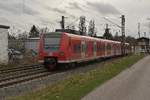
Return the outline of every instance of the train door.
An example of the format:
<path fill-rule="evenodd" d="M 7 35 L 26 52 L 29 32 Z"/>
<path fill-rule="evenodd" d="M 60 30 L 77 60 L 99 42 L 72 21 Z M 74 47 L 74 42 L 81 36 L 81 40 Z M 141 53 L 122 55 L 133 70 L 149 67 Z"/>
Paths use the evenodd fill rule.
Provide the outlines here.
<path fill-rule="evenodd" d="M 93 48 L 94 53 L 94 57 L 98 56 L 97 55 L 97 44 L 95 40 L 94 43 L 94 50 Z"/>
<path fill-rule="evenodd" d="M 116 56 L 116 44 L 113 44 L 114 52 L 114 56 Z"/>
<path fill-rule="evenodd" d="M 81 54 L 82 58 L 85 58 L 86 54 L 86 45 L 85 41 L 82 41 L 81 43 L 81 47 L 82 51 L 81 49 Z"/>
<path fill-rule="evenodd" d="M 115 55 L 114 54 L 114 46 L 112 42 L 111 44 L 111 56 Z"/>
<path fill-rule="evenodd" d="M 105 47 L 104 52 L 104 57 L 107 57 L 107 42 L 104 42 L 104 49 Z"/>

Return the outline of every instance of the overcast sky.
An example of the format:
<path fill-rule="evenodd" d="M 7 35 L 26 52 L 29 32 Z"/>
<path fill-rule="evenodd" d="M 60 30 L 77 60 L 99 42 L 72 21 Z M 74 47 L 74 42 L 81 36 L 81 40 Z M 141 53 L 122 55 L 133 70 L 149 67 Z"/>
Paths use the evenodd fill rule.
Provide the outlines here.
<path fill-rule="evenodd" d="M 120 17 L 123 13 L 124 14 L 126 18 L 126 31 L 127 35 L 136 36 L 137 38 L 137 23 L 140 22 L 142 23 L 141 28 L 142 33 L 144 32 L 148 32 L 148 24 L 147 26 L 148 20 L 146 19 L 150 17 L 150 0 L 0 0 L 0 24 L 8 25 L 12 27 L 13 26 L 18 29 L 25 30 L 29 31 L 30 27 L 34 24 L 40 26 L 38 27 L 42 27 L 49 26 L 47 27 L 51 29 L 49 30 L 54 30 L 55 28 L 59 28 L 59 23 L 58 23 L 61 18 L 62 15 L 65 15 L 67 17 L 66 22 L 67 25 L 73 23 L 78 26 L 78 22 L 76 22 L 79 17 L 83 15 L 87 17 L 87 23 L 90 19 L 94 19 L 98 30 L 98 35 L 102 35 L 104 30 L 105 24 L 110 22 L 105 21 L 103 17 L 106 17 L 117 24 L 120 24 Z M 120 29 L 118 28 L 112 24 L 110 24 L 112 34 L 116 34 L 114 33 Z"/>

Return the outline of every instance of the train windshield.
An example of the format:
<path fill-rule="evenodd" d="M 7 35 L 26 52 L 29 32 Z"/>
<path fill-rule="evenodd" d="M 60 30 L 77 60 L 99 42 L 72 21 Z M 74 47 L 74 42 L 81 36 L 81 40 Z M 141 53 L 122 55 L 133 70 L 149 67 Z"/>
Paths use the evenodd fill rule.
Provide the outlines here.
<path fill-rule="evenodd" d="M 44 39 L 44 45 L 45 49 L 51 51 L 55 51 L 59 50 L 60 45 L 61 33 L 56 32 L 54 33 L 45 34 Z"/>

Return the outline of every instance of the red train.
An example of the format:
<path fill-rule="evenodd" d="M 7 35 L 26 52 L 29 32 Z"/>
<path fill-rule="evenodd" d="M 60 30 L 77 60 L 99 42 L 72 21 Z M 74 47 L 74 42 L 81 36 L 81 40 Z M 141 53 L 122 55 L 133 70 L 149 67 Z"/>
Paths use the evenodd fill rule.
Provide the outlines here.
<path fill-rule="evenodd" d="M 45 66 L 52 70 L 55 69 L 56 65 L 59 64 L 73 64 L 87 61 L 96 60 L 96 59 L 110 57 L 117 56 L 121 55 L 121 44 L 120 42 L 102 39 L 86 36 L 71 34 L 64 32 L 50 32 L 52 33 L 47 33 L 42 35 L 40 39 L 39 50 L 39 60 L 42 64 L 43 62 Z M 125 46 L 125 54 L 128 54 L 130 51 L 130 47 L 128 43 L 126 43 Z"/>

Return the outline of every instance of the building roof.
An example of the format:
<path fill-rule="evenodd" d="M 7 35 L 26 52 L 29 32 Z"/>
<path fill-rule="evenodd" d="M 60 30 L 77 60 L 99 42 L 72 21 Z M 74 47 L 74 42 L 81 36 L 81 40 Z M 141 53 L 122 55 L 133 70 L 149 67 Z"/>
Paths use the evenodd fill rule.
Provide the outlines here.
<path fill-rule="evenodd" d="M 9 29 L 10 27 L 9 26 L 1 25 L 0 24 L 0 28 Z"/>

